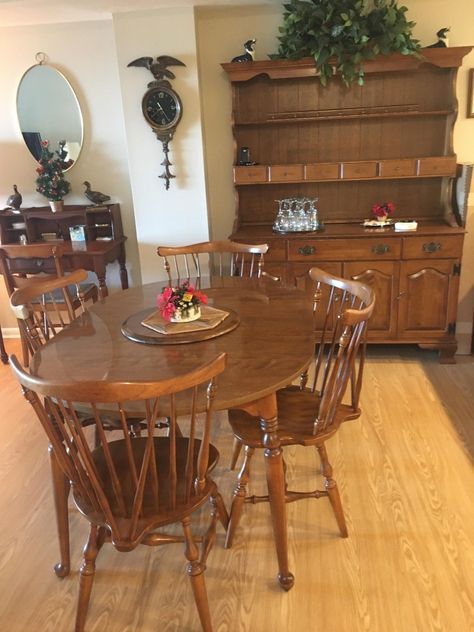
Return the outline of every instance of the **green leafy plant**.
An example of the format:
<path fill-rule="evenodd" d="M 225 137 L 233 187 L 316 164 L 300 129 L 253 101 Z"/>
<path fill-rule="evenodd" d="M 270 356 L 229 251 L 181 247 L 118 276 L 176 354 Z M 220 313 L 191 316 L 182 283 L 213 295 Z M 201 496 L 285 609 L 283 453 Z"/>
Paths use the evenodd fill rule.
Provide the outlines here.
<path fill-rule="evenodd" d="M 364 83 L 364 73 L 363 62 L 380 54 L 400 53 L 418 55 L 419 41 L 412 38 L 412 30 L 416 23 L 406 20 L 407 7 L 398 6 L 395 0 L 291 0 L 284 7 L 283 24 L 279 29 L 280 34 L 278 54 L 270 57 L 275 58 L 297 59 L 307 56 L 314 57 L 321 83 L 325 86 L 336 70 L 340 74 L 343 82 L 348 86 L 356 79 L 360 86 Z"/>
<path fill-rule="evenodd" d="M 36 180 L 36 191 L 42 194 L 48 199 L 52 201 L 61 201 L 70 190 L 70 185 L 63 175 L 63 164 L 60 150 L 55 152 L 50 151 L 48 141 L 42 141 L 41 146 L 41 152 L 39 160 L 39 165 L 36 170 L 38 176 Z M 60 143 L 61 151 L 63 149 Z"/>

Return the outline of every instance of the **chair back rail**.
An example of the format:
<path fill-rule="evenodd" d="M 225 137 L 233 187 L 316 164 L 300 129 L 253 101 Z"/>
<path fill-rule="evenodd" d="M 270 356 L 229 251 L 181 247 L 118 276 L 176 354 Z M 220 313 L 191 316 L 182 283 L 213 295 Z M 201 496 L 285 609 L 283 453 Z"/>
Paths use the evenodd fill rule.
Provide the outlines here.
<path fill-rule="evenodd" d="M 268 250 L 268 244 L 244 244 L 227 240 L 204 242 L 183 246 L 161 246 L 157 248 L 158 255 L 164 258 L 164 265 L 169 281 L 184 279 L 200 279 L 206 272 L 220 276 L 239 276 L 258 277 L 262 276 L 264 261 L 263 256 Z"/>

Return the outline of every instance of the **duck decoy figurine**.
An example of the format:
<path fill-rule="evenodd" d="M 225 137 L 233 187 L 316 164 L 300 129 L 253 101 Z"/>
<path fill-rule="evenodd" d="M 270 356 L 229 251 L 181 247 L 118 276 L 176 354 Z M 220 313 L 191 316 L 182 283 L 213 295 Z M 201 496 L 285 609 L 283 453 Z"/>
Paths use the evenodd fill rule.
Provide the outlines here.
<path fill-rule="evenodd" d="M 98 191 L 91 190 L 91 186 L 88 181 L 84 181 L 83 184 L 86 188 L 84 195 L 95 205 L 101 205 L 111 200 L 110 196 L 102 193 Z"/>
<path fill-rule="evenodd" d="M 20 192 L 18 191 L 17 186 L 15 183 L 13 186 L 14 193 L 9 196 L 6 202 L 6 208 L 9 208 L 15 210 L 19 210 L 21 206 L 22 200 L 22 196 Z"/>
<path fill-rule="evenodd" d="M 451 29 L 448 27 L 439 30 L 436 34 L 438 38 L 437 42 L 434 43 L 428 46 L 426 48 L 448 47 L 449 43 L 448 42 L 448 33 Z"/>
<path fill-rule="evenodd" d="M 248 62 L 254 60 L 255 50 L 256 39 L 252 39 L 245 42 L 244 45 L 245 53 L 241 55 L 234 57 L 230 62 Z"/>

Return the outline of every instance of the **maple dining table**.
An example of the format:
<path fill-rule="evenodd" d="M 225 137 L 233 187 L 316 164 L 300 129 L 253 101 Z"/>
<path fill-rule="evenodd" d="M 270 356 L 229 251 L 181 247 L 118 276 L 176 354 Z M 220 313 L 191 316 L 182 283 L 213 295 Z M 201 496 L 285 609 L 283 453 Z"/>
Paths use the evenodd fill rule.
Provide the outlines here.
<path fill-rule="evenodd" d="M 286 591 L 293 586 L 295 576 L 289 571 L 283 458 L 277 432 L 278 418 L 276 391 L 292 382 L 307 368 L 313 358 L 314 342 L 311 297 L 297 288 L 284 286 L 270 278 L 211 277 L 200 281 L 200 287 L 208 297 L 209 304 L 230 313 L 234 324 L 220 335 L 192 341 L 171 341 L 172 336 L 157 335 L 140 324 L 143 316 L 156 309 L 156 297 L 167 282 L 152 283 L 114 293 L 96 303 L 34 354 L 30 367 L 31 372 L 40 378 L 63 383 L 67 381 L 158 381 L 180 376 L 213 359 L 223 351 L 227 354 L 226 369 L 219 378 L 214 403 L 215 410 L 239 408 L 259 417 L 264 437 L 266 472 L 279 571 L 277 580 Z"/>

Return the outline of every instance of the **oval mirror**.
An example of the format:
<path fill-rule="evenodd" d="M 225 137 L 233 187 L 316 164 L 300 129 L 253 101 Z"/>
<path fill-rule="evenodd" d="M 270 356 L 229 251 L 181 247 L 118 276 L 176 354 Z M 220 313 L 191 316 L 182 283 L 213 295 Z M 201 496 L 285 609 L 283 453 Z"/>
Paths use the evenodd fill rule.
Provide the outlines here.
<path fill-rule="evenodd" d="M 53 67 L 40 62 L 26 71 L 20 82 L 17 93 L 17 112 L 21 133 L 28 149 L 35 159 L 39 160 L 41 149 L 41 142 L 47 140 L 51 151 L 58 151 L 63 161 L 63 168 L 66 172 L 78 159 L 83 143 L 83 119 L 78 100 L 71 85 L 63 74 Z"/>

